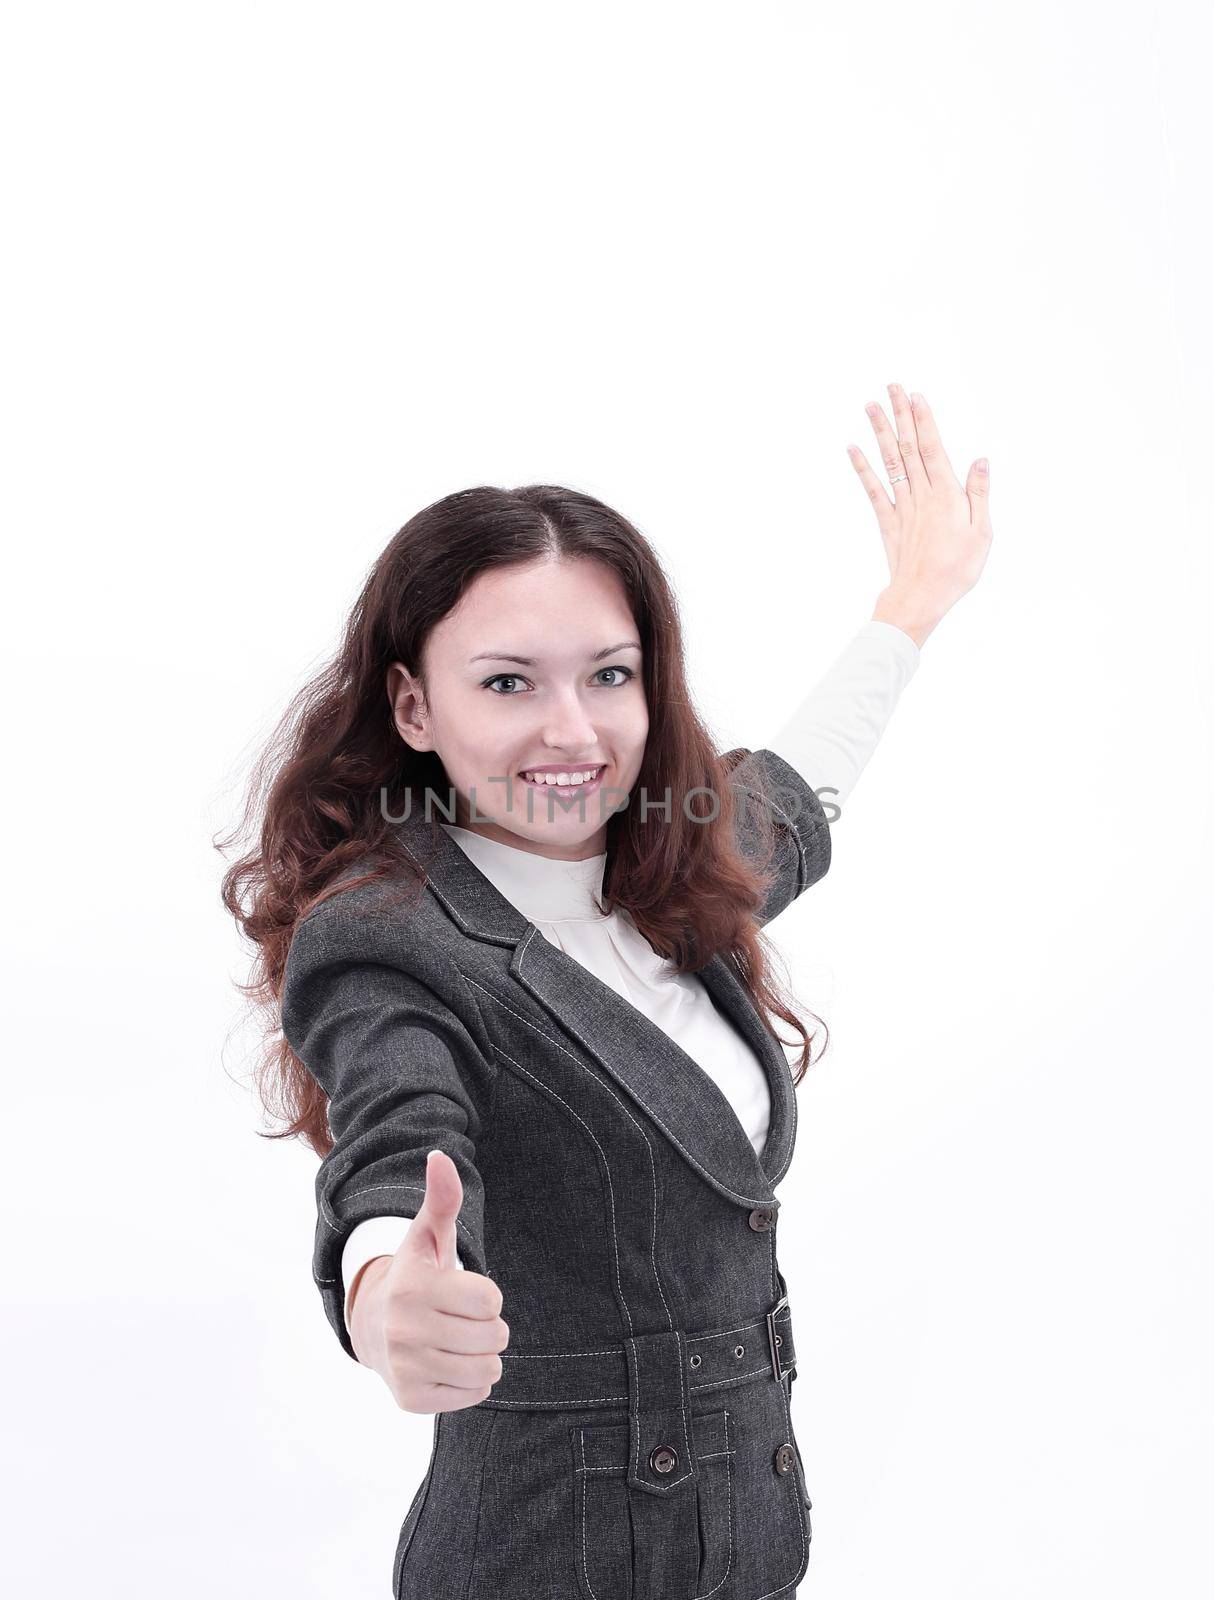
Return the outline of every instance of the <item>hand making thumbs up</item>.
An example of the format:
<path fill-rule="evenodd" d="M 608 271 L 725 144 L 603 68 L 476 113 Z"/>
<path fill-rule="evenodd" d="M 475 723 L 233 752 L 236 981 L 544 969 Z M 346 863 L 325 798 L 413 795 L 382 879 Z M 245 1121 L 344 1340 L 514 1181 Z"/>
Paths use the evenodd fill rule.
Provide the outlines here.
<path fill-rule="evenodd" d="M 456 1220 L 462 1200 L 462 1185 L 455 1163 L 444 1151 L 431 1150 L 427 1157 L 425 1197 L 395 1255 L 375 1257 L 361 1273 L 351 1311 L 351 1339 L 359 1360 L 380 1373 L 402 1410 L 428 1414 L 464 1409 L 486 1399 L 503 1372 L 499 1353 L 509 1342 L 509 1328 L 500 1315 L 503 1295 L 491 1278 L 457 1267 Z"/>

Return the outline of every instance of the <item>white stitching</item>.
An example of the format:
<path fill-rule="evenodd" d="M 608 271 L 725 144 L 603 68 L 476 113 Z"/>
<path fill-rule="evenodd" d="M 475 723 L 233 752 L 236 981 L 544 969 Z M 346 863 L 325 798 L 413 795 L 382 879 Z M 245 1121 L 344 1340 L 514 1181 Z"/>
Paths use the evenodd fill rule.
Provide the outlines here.
<path fill-rule="evenodd" d="M 725 1571 L 718 1583 L 711 1589 L 696 1596 L 694 1600 L 709 1600 L 710 1596 L 716 1593 L 727 1580 L 732 1569 L 733 1539 L 732 1481 L 733 1467 L 731 1458 L 734 1452 L 729 1449 L 729 1414 L 727 1408 L 724 1412 L 725 1450 L 699 1459 L 713 1459 L 718 1456 L 726 1457 L 725 1475 L 727 1507 L 726 1520 L 728 1543 L 728 1558 Z"/>
<path fill-rule="evenodd" d="M 575 1469 L 580 1472 L 626 1475 L 629 1469 L 626 1464 L 621 1466 L 609 1466 L 595 1467 L 585 1466 Z M 696 1456 L 697 1461 L 722 1459 L 736 1457 L 737 1451 L 732 1449 L 713 1452 L 704 1452 Z"/>
<path fill-rule="evenodd" d="M 333 1231 L 340 1231 L 339 1227 L 335 1222 L 330 1220 L 336 1216 L 322 1191 L 317 1195 L 321 1218 Z"/>
<path fill-rule="evenodd" d="M 655 1282 L 666 1313 L 668 1326 L 673 1326 L 673 1319 L 664 1291 L 656 1262 L 656 1234 L 657 1178 L 652 1146 L 644 1128 L 620 1098 L 612 1086 L 591 1072 L 590 1068 L 571 1051 L 559 1041 L 554 1039 L 515 1009 L 500 995 L 482 985 L 469 975 L 465 975 L 469 981 L 504 1008 L 513 1016 L 567 1056 L 598 1085 L 608 1093 L 644 1140 L 651 1171 L 652 1186 L 651 1241 L 650 1259 Z M 533 1081 L 548 1089 L 587 1130 L 602 1155 L 610 1186 L 610 1167 L 605 1153 L 587 1125 L 550 1086 L 543 1085 L 541 1080 L 533 1076 L 515 1062 L 515 1066 Z M 521 971 L 523 955 L 528 945 L 538 930 L 533 927 L 520 948 L 519 955 L 519 967 Z M 616 1236 L 614 1198 L 612 1193 L 612 1227 L 617 1249 L 617 1284 L 618 1280 L 618 1236 Z M 496 1042 L 494 1048 L 508 1060 L 514 1061 Z M 628 1327 L 632 1327 L 631 1317 L 625 1302 L 625 1311 L 628 1316 Z M 585 1048 L 590 1049 L 576 1032 L 571 1029 Z M 622 1285 L 620 1290 L 623 1301 Z"/>
<path fill-rule="evenodd" d="M 505 1059 L 521 1074 L 549 1092 L 585 1130 L 602 1157 L 609 1196 L 609 1205 L 615 1263 L 616 1284 L 629 1330 L 634 1326 L 623 1289 L 619 1267 L 619 1243 L 615 1223 L 615 1205 L 610 1166 L 605 1152 L 587 1123 L 551 1086 L 545 1085 L 512 1057 L 499 1044 L 495 1043 L 494 1050 Z"/>
<path fill-rule="evenodd" d="M 587 1487 L 585 1475 L 585 1464 L 584 1429 L 579 1429 L 579 1438 L 583 1467 L 583 1475 L 580 1481 L 582 1524 L 581 1555 L 584 1581 L 589 1594 L 594 1598 L 595 1592 L 590 1582 L 587 1561 L 586 1513 Z"/>
<path fill-rule="evenodd" d="M 492 1397 L 481 1403 L 487 1408 L 497 1407 L 522 1409 L 539 1412 L 554 1409 L 564 1409 L 611 1404 L 625 1404 L 629 1399 L 629 1395 L 609 1395 L 566 1400 L 505 1400 Z M 690 1392 L 696 1395 L 706 1394 L 718 1388 L 739 1386 L 756 1378 L 772 1376 L 769 1363 L 764 1368 L 723 1380 L 691 1385 Z"/>
<path fill-rule="evenodd" d="M 643 1139 L 650 1167 L 652 1204 L 651 1221 L 650 1259 L 654 1280 L 666 1314 L 668 1327 L 673 1326 L 673 1318 L 665 1295 L 656 1261 L 657 1174 L 652 1145 L 645 1130 L 609 1084 L 605 1083 L 559 1041 L 550 1040 L 596 1083 L 604 1087 L 635 1127 Z M 518 1012 L 492 990 L 485 990 L 520 1021 L 522 1021 L 546 1038 L 546 1034 Z M 534 925 L 519 949 L 518 966 L 520 974 L 527 949 L 538 931 Z M 590 1049 L 575 1030 L 571 1029 L 585 1048 Z M 615 1230 L 614 1208 L 611 1227 Z M 603 1158 L 605 1166 L 609 1166 L 605 1152 Z"/>
<path fill-rule="evenodd" d="M 707 1339 L 723 1338 L 740 1332 L 754 1330 L 760 1334 L 763 1330 L 762 1319 L 753 1319 L 745 1325 L 738 1325 L 729 1329 L 719 1330 L 691 1337 L 689 1341 L 692 1344 L 700 1343 Z"/>
<path fill-rule="evenodd" d="M 344 1194 L 342 1199 L 352 1199 L 358 1196 L 385 1190 L 410 1190 L 424 1194 L 426 1190 L 424 1186 L 404 1183 L 389 1183 L 371 1186 Z M 483 1254 L 476 1237 L 465 1223 L 457 1215 L 455 1219 L 457 1230 L 462 1229 L 479 1254 Z M 401 1218 L 401 1220 L 414 1220 Z"/>
<path fill-rule="evenodd" d="M 469 1588 L 477 1567 L 482 1527 L 482 1510 L 484 1505 L 486 1472 L 490 1458 L 492 1437 L 497 1425 L 497 1418 L 495 1413 L 491 1418 L 488 1430 L 483 1443 L 479 1448 L 481 1459 L 477 1499 L 475 1533 L 473 1545 L 472 1564 L 469 1574 Z"/>
<path fill-rule="evenodd" d="M 538 1401 L 532 1400 L 517 1401 L 501 1400 L 491 1397 L 480 1403 L 488 1410 L 495 1407 L 524 1409 L 531 1411 L 576 1408 L 608 1403 L 617 1403 L 623 1405 L 628 1399 L 627 1394 L 618 1396 L 598 1396 L 583 1400 Z"/>
<path fill-rule="evenodd" d="M 757 1197 L 745 1196 L 731 1189 L 713 1174 L 709 1173 L 684 1146 L 673 1132 L 650 1107 L 646 1106 L 646 1114 L 656 1123 L 697 1172 L 731 1198 L 751 1208 L 768 1203 Z M 590 1071 L 568 1048 L 512 1008 L 507 1001 L 493 991 L 486 988 L 469 975 L 465 974 L 468 980 L 534 1031 L 548 1043 L 568 1055 L 585 1071 Z M 563 1023 L 593 1057 L 594 1052 L 574 1027 L 567 1023 Z M 521 969 L 522 954 L 537 930 L 533 929 L 520 948 L 519 960 Z"/>
<path fill-rule="evenodd" d="M 639 1478 L 639 1457 L 640 1441 L 639 1412 L 638 1408 L 640 1381 L 634 1340 L 628 1340 L 625 1346 L 633 1378 L 630 1411 L 635 1427 L 631 1429 L 635 1442 L 632 1471 Z M 661 1492 L 667 1492 L 693 1475 L 694 1471 L 683 1392 L 682 1333 L 675 1329 L 676 1338 L 679 1348 L 679 1406 L 682 1417 L 684 1451 L 689 1463 L 688 1468 L 681 1476 L 660 1486 Z"/>
<path fill-rule="evenodd" d="M 766 1375 L 771 1375 L 771 1364 L 769 1362 L 762 1367 L 724 1379 L 700 1383 L 694 1383 L 690 1385 L 692 1392 L 699 1394 L 716 1388 L 736 1385 L 755 1377 Z"/>
<path fill-rule="evenodd" d="M 732 1501 L 733 1460 L 737 1452 L 729 1446 L 729 1413 L 726 1408 L 723 1413 L 724 1423 L 725 1448 L 721 1450 L 697 1453 L 694 1458 L 699 1461 L 723 1460 L 726 1495 L 727 1562 L 723 1575 L 712 1588 L 696 1596 L 694 1600 L 710 1600 L 728 1579 L 731 1572 L 734 1549 L 734 1523 Z M 591 1474 L 624 1475 L 628 1473 L 628 1465 L 593 1467 L 586 1465 L 585 1446 L 586 1427 L 579 1428 L 579 1446 L 581 1465 L 575 1468 L 575 1475 L 579 1480 L 579 1492 L 582 1516 L 581 1559 L 587 1590 L 593 1596 L 595 1592 L 589 1579 L 586 1557 L 588 1541 L 586 1531 L 586 1480 Z"/>
<path fill-rule="evenodd" d="M 503 1359 L 542 1359 L 563 1360 L 602 1356 L 610 1356 L 620 1354 L 618 1348 L 583 1352 L 555 1353 L 521 1353 L 501 1352 Z"/>
<path fill-rule="evenodd" d="M 418 1195 L 425 1195 L 425 1187 L 420 1184 L 373 1184 L 367 1189 L 353 1189 L 347 1194 L 342 1195 L 342 1200 L 354 1200 L 360 1195 L 374 1195 L 382 1189 L 414 1189 Z M 464 1229 L 464 1233 L 479 1256 L 485 1254 L 469 1226 L 456 1217 L 456 1229 Z M 321 1222 L 336 1234 L 341 1234 L 343 1226 L 349 1226 L 349 1217 L 340 1227 L 330 1221 L 321 1210 Z M 317 1278 L 317 1283 L 337 1283 L 336 1278 Z M 413 1218 L 401 1218 L 401 1222 L 406 1221 L 413 1221 Z M 352 1226 L 359 1227 L 356 1221 Z"/>

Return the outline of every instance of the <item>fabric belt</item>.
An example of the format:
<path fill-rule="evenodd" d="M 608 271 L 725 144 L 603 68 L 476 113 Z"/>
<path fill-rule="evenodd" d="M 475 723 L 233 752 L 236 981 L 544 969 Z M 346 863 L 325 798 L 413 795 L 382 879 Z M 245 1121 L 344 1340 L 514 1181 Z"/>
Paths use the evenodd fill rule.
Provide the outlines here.
<path fill-rule="evenodd" d="M 502 1376 L 482 1405 L 486 1408 L 552 1409 L 630 1406 L 629 1347 L 643 1341 L 637 1340 L 580 1352 L 536 1353 L 501 1351 Z M 796 1359 L 789 1296 L 786 1292 L 760 1317 L 728 1329 L 699 1334 L 675 1332 L 688 1393 L 758 1382 L 794 1380 Z"/>

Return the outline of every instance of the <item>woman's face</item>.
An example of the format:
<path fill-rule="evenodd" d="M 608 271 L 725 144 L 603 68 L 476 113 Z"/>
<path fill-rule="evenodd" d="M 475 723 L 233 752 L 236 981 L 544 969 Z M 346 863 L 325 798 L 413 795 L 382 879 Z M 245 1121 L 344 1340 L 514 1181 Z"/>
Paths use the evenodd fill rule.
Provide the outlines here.
<path fill-rule="evenodd" d="M 458 825 L 551 858 L 580 860 L 606 849 L 606 823 L 631 792 L 640 772 L 649 725 L 638 631 L 622 584 L 612 568 L 591 559 L 564 560 L 554 558 L 483 572 L 454 609 L 432 630 L 422 655 L 426 694 L 399 662 L 389 669 L 388 688 L 398 732 L 415 749 L 437 752 L 455 793 L 440 797 L 444 806 L 455 800 Z M 540 787 L 524 774 L 541 772 L 569 778 L 602 768 L 590 786 Z"/>

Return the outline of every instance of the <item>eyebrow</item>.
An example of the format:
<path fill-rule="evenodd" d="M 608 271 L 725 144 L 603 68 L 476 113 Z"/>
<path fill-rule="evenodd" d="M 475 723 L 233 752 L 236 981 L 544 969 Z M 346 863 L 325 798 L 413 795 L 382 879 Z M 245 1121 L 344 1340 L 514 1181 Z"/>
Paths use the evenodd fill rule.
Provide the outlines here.
<path fill-rule="evenodd" d="M 510 662 L 530 666 L 536 665 L 536 659 L 505 652 L 493 651 L 479 652 L 469 659 L 470 663 L 483 659 Z M 624 641 L 604 648 L 592 655 L 590 659 L 596 661 L 621 650 L 632 649 L 640 651 L 642 647 L 635 641 Z"/>

